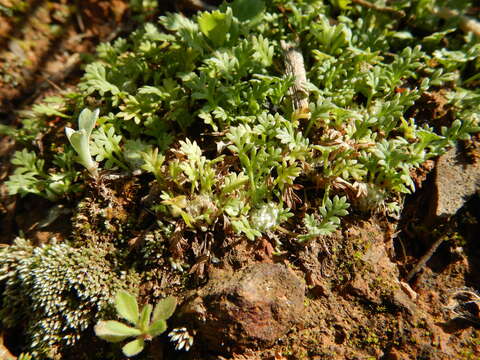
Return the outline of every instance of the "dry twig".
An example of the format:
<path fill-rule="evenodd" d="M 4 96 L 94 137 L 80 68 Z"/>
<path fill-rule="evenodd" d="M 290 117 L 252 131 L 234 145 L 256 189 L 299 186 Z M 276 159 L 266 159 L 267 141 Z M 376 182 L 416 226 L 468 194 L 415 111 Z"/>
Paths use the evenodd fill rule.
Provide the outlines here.
<path fill-rule="evenodd" d="M 434 8 L 433 14 L 443 19 L 458 18 L 459 22 L 459 26 L 462 31 L 467 32 L 473 32 L 476 36 L 480 38 L 480 23 L 473 19 L 463 15 L 460 15 L 457 10 L 453 10 L 446 8 Z"/>
<path fill-rule="evenodd" d="M 414 267 L 408 274 L 406 278 L 406 281 L 410 281 L 426 264 L 430 259 L 438 248 L 448 237 L 449 236 L 445 235 L 439 238 L 431 247 L 427 252 L 419 261 Z"/>
<path fill-rule="evenodd" d="M 308 112 L 308 92 L 306 88 L 307 81 L 303 55 L 296 44 L 288 43 L 282 40 L 281 42 L 281 46 L 284 52 L 285 71 L 287 76 L 294 76 L 294 83 L 290 90 L 290 96 L 291 94 L 294 110 L 301 113 Z"/>
<path fill-rule="evenodd" d="M 395 9 L 396 8 L 389 7 L 385 7 L 379 6 L 375 4 L 365 0 L 352 0 L 353 3 L 376 11 L 381 12 L 389 13 L 395 16 L 400 17 L 405 17 L 406 15 L 404 11 Z"/>

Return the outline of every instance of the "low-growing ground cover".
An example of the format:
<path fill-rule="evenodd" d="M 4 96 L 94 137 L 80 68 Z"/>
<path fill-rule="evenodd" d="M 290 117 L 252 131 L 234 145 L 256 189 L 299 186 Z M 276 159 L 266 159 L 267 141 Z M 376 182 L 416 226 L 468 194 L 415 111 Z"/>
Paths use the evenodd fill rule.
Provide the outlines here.
<path fill-rule="evenodd" d="M 464 17 L 479 10 L 469 2 L 404 1 L 391 4 L 356 1 L 271 1 L 236 0 L 216 7 L 196 4 L 205 10 L 196 13 L 164 12 L 157 18 L 154 3 L 131 2 L 129 26 L 83 61 L 84 69 L 76 85 L 43 98 L 26 111 L 14 113 L 19 126 L 3 125 L 0 130 L 16 142 L 3 189 L 18 201 L 14 223 L 0 255 L 2 290 L 1 317 L 8 349 L 41 358 L 121 359 L 121 347 L 96 339 L 93 329 L 97 321 L 114 318 L 114 299 L 120 290 L 127 290 L 143 304 L 153 304 L 171 294 L 184 301 L 218 271 L 235 272 L 259 261 L 286 264 L 307 286 L 305 308 L 295 328 L 266 351 L 259 346 L 237 353 L 211 354 L 204 338 L 195 343 L 196 328 L 171 327 L 171 338 L 193 343 L 190 352 L 177 351 L 168 341 L 167 332 L 146 345 L 139 357 L 152 358 L 304 358 L 473 358 L 478 355 L 478 331 L 470 325 L 453 331 L 449 320 L 460 314 L 452 304 L 462 287 L 478 288 L 478 281 L 468 280 L 479 254 L 470 252 L 474 226 L 479 226 L 475 200 L 448 221 L 424 215 L 430 208 L 428 175 L 435 159 L 454 146 L 461 146 L 469 161 L 475 163 L 479 126 L 480 94 L 478 86 L 480 44 L 476 24 Z M 437 238 L 448 240 L 438 256 L 443 265 L 425 270 L 428 286 L 410 269 Z M 124 336 L 136 336 L 147 330 L 129 329 Z M 42 213 L 22 215 L 44 207 Z M 461 294 L 476 297 L 473 290 Z"/>

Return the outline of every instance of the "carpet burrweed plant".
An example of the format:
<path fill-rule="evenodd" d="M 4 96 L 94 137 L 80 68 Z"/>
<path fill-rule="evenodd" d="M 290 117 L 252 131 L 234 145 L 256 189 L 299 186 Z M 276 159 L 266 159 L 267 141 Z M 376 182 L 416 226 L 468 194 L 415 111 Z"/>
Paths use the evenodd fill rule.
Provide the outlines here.
<path fill-rule="evenodd" d="M 304 200 L 294 191 L 311 182 L 323 193 L 323 201 L 305 219 L 305 228 L 311 234 L 298 237 L 303 241 L 317 234 L 328 234 L 338 226 L 337 216 L 347 214 L 345 206 L 330 220 L 332 196 L 339 196 L 347 204 L 365 198 L 379 200 L 363 202 L 371 210 L 385 209 L 395 213 L 401 210 L 397 196 L 415 191 L 412 173 L 427 160 L 439 155 L 459 139 L 465 140 L 479 130 L 478 112 L 480 97 L 474 73 L 479 69 L 480 44 L 473 34 L 454 31 L 455 20 L 444 22 L 429 20 L 434 26 L 427 30 L 421 27 L 421 16 L 434 17 L 430 12 L 433 3 L 427 2 L 421 7 L 407 1 L 397 5 L 399 11 L 410 12 L 411 28 L 387 15 L 344 2 L 276 0 L 268 4 L 251 0 L 236 0 L 211 12 L 202 12 L 189 18 L 179 14 L 166 14 L 155 23 L 146 23 L 129 36 L 99 45 L 96 60 L 87 65 L 77 95 L 67 95 L 83 108 L 90 96 L 103 105 L 97 128 L 92 132 L 91 153 L 101 169 L 142 170 L 153 174 L 163 191 L 155 210 L 164 216 L 183 219 L 187 227 L 205 230 L 224 215 L 235 231 L 253 239 L 261 234 L 253 219 L 268 202 L 286 216 L 277 219 L 278 225 L 292 215 L 292 206 Z M 31 150 L 16 152 L 13 162 L 19 166 L 8 182 L 10 193 L 49 193 L 54 185 L 57 193 L 68 192 L 68 185 L 44 184 L 46 174 L 59 172 L 54 162 L 44 171 L 44 162 Z M 305 61 L 309 110 L 302 118 L 293 108 L 289 90 L 295 80 L 283 70 L 284 53 L 280 45 L 281 40 L 297 43 Z M 416 117 L 425 95 L 441 90 L 452 121 L 442 126 Z M 208 148 L 203 148 L 194 130 L 199 128 L 209 138 Z M 316 222 L 329 225 L 326 231 L 310 231 Z M 80 156 L 81 163 L 92 170 L 94 161 Z M 413 28 L 424 31 L 424 37 L 413 36 Z M 441 44 L 444 37 L 450 38 L 446 47 Z"/>
<path fill-rule="evenodd" d="M 235 0 L 212 11 L 188 16 L 169 12 L 157 20 L 142 24 L 132 33 L 99 46 L 75 92 L 65 92 L 21 114 L 22 128 L 0 126 L 0 132 L 15 137 L 20 147 L 11 158 L 15 169 L 6 182 L 10 195 L 40 195 L 52 201 L 79 199 L 87 188 L 89 208 L 76 215 L 84 220 L 78 236 L 89 233 L 90 241 L 45 245 L 34 250 L 31 244 L 18 241 L 0 252 L 1 276 L 5 327 L 26 326 L 27 348 L 47 358 L 53 347 L 57 354 L 72 345 L 109 311 L 115 292 L 128 287 L 122 269 L 145 270 L 147 262 L 165 264 L 183 270 L 182 247 L 196 233 L 194 256 L 207 262 L 214 258 L 211 239 L 218 234 L 253 240 L 262 236 L 272 236 L 280 247 L 287 235 L 302 244 L 332 233 L 342 225 L 341 218 L 354 211 L 379 211 L 398 216 L 405 195 L 416 191 L 415 172 L 460 140 L 468 142 L 472 134 L 479 133 L 480 95 L 480 43 L 473 33 L 460 31 L 458 18 L 440 19 L 438 8 L 448 7 L 462 12 L 472 1 L 395 1 L 388 13 L 366 8 L 347 0 L 272 0 Z M 140 202 L 155 219 L 145 235 L 142 223 L 135 233 L 125 235 L 123 229 L 135 228 L 127 205 L 121 214 L 114 213 L 123 194 L 144 194 L 125 190 L 143 187 L 151 190 Z M 299 78 L 287 70 L 285 44 L 291 44 L 303 56 L 304 78 L 301 91 L 306 108 L 298 108 L 294 90 Z M 125 351 L 130 355 L 142 349 L 143 341 L 148 332 L 151 307 L 146 307 L 140 324 L 137 316 L 130 322 L 143 328 L 124 333 L 138 338 Z M 95 252 L 96 233 L 115 216 L 119 218 L 118 242 L 105 241 L 103 251 Z M 170 334 L 179 347 L 190 347 L 192 339 L 188 331 L 180 328 Z M 156 268 L 159 281 L 151 285 L 162 294 L 167 266 Z M 115 187 L 115 181 L 124 181 L 119 192 L 104 188 L 89 193 L 89 187 Z M 150 230 L 162 234 L 140 245 Z M 200 272 L 204 262 L 191 266 L 190 273 Z M 84 281 L 93 275 L 101 279 L 94 283 Z M 76 289 L 75 293 L 54 290 L 60 285 L 62 289 Z M 73 127 L 78 117 L 80 130 L 65 130 Z M 168 256 L 168 261 L 158 262 L 157 256 Z M 89 175 L 97 173 L 96 181 L 89 181 Z M 151 11 L 152 1 L 143 2 Z M 100 268 L 111 269 L 104 275 Z M 102 176 L 110 176 L 107 184 Z"/>

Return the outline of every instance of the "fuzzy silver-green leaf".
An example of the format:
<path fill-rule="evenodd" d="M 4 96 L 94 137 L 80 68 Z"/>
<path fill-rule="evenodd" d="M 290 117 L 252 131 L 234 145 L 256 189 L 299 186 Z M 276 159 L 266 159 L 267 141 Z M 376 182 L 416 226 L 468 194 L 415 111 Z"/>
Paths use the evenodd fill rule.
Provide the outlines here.
<path fill-rule="evenodd" d="M 124 355 L 128 357 L 132 357 L 140 353 L 144 348 L 144 339 L 140 338 L 138 338 L 134 340 L 129 342 L 124 346 L 122 348 Z"/>
<path fill-rule="evenodd" d="M 151 324 L 148 330 L 148 334 L 152 336 L 153 337 L 157 336 L 164 332 L 167 328 L 167 325 L 165 320 L 163 319 L 159 319 Z"/>
<path fill-rule="evenodd" d="M 95 325 L 94 330 L 96 335 L 102 339 L 111 342 L 118 342 L 123 340 L 129 337 L 141 335 L 141 331 L 135 328 L 130 327 L 120 322 L 113 320 L 108 321 L 100 321 Z"/>
<path fill-rule="evenodd" d="M 99 109 L 97 109 L 93 111 L 91 111 L 87 108 L 85 108 L 80 114 L 78 119 L 79 123 L 79 128 L 80 130 L 84 129 L 87 136 L 88 137 L 90 137 L 92 131 L 98 118 L 99 113 Z"/>
<path fill-rule="evenodd" d="M 143 308 L 140 314 L 140 317 L 138 323 L 138 328 L 143 332 L 147 331 L 150 321 L 150 319 L 153 307 L 149 304 L 146 304 Z"/>
<path fill-rule="evenodd" d="M 161 319 L 165 320 L 172 316 L 174 312 L 176 307 L 177 301 L 175 297 L 170 296 L 166 298 L 159 301 L 157 305 L 155 307 L 153 314 L 152 322 L 156 322 L 157 320 Z"/>
<path fill-rule="evenodd" d="M 119 315 L 126 320 L 133 324 L 137 324 L 139 317 L 139 310 L 137 301 L 135 297 L 129 293 L 123 290 L 122 290 L 117 293 L 115 300 L 115 307 Z"/>

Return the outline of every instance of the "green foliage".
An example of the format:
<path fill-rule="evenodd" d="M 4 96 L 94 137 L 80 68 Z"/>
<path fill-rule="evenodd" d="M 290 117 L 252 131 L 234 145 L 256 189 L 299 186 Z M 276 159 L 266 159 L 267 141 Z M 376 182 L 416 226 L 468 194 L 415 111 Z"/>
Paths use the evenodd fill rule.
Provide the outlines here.
<path fill-rule="evenodd" d="M 13 245 L 1 249 L 0 256 L 0 280 L 3 285 L 2 303 L 0 313 L 3 325 L 8 328 L 23 322 L 31 353 L 36 356 L 51 357 L 63 346 L 70 346 L 76 343 L 82 334 L 100 317 L 110 312 L 110 303 L 117 292 L 130 286 L 138 281 L 134 274 L 121 274 L 107 258 L 108 252 L 100 248 L 75 248 L 65 243 L 34 247 L 24 239 L 17 239 Z"/>
<path fill-rule="evenodd" d="M 218 47 L 223 45 L 227 39 L 228 34 L 230 29 L 232 18 L 232 14 L 231 10 L 224 13 L 217 10 L 210 13 L 205 12 L 198 16 L 198 21 L 199 27 L 201 31 L 214 45 Z"/>
<path fill-rule="evenodd" d="M 162 204 L 166 205 L 172 215 L 176 217 L 180 216 L 189 227 L 197 227 L 204 229 L 211 224 L 223 213 L 228 214 L 234 222 L 248 213 L 249 209 L 245 192 L 242 193 L 249 178 L 242 173 L 227 173 L 220 176 L 218 164 L 223 160 L 223 156 L 210 160 L 205 157 L 197 143 L 188 139 L 180 142 L 180 148 L 176 153 L 176 159 L 172 160 L 161 179 L 173 185 L 161 194 Z M 174 193 L 171 188 L 176 189 Z"/>
<path fill-rule="evenodd" d="M 104 340 L 111 342 L 119 342 L 124 340 L 129 337 L 137 337 L 123 346 L 122 350 L 125 356 L 130 357 L 134 356 L 140 353 L 144 348 L 146 340 L 150 340 L 164 332 L 167 328 L 166 320 L 173 315 L 176 307 L 176 299 L 172 297 L 168 297 L 158 302 L 154 309 L 151 304 L 146 304 L 140 312 L 136 297 L 125 291 L 119 291 L 115 298 L 115 307 L 119 316 L 131 323 L 133 327 L 124 324 L 114 320 L 104 321 L 100 321 L 96 324 L 95 329 L 96 335 Z"/>
<path fill-rule="evenodd" d="M 262 15 L 265 9 L 265 5 L 264 1 L 254 0 L 236 0 L 231 3 L 232 12 L 235 18 L 237 18 L 240 22 L 256 20 Z"/>
<path fill-rule="evenodd" d="M 120 89 L 116 85 L 111 83 L 107 78 L 107 71 L 104 65 L 100 63 L 94 63 L 90 64 L 86 67 L 86 73 L 83 81 L 80 85 L 80 89 L 83 90 L 86 95 L 97 92 L 101 95 L 110 94 L 112 97 L 112 103 L 117 106 L 119 98 L 122 95 Z"/>
<path fill-rule="evenodd" d="M 459 140 L 467 141 L 480 130 L 479 40 L 471 34 L 462 34 L 455 19 L 441 20 L 431 13 L 437 6 L 465 9 L 469 1 L 433 0 L 389 2 L 393 10 L 406 12 L 406 21 L 398 21 L 388 13 L 367 9 L 349 0 L 270 1 L 238 0 L 223 4 L 215 11 L 201 12 L 190 17 L 170 13 L 151 21 L 156 2 L 149 0 L 132 0 L 133 10 L 141 12 L 139 19 L 151 19 L 126 36 L 98 46 L 96 57 L 87 66 L 75 92 L 48 99 L 19 115 L 22 127 L 0 126 L 0 132 L 16 139 L 22 147 L 11 157 L 15 169 L 6 183 L 10 194 L 35 194 L 54 201 L 79 193 L 84 181 L 74 167 L 76 160 L 91 171 L 145 175 L 128 177 L 131 187 L 151 190 L 143 203 L 158 219 L 157 235 L 141 244 L 138 257 L 133 256 L 136 246 L 126 245 L 141 232 L 128 233 L 132 228 L 129 204 L 140 198 L 128 199 L 117 216 L 122 185 L 120 180 L 95 184 L 101 199 L 80 202 L 86 206 L 78 212 L 77 248 L 68 243 L 46 245 L 36 248 L 20 240 L 0 252 L 0 277 L 4 284 L 2 314 L 6 328 L 25 324 L 26 341 L 34 353 L 43 356 L 76 341 L 83 332 L 107 313 L 114 294 L 118 293 L 116 310 L 130 325 L 115 321 L 98 322 L 96 334 L 112 342 L 134 337 L 123 349 L 129 357 L 143 349 L 145 341 L 165 331 L 168 313 L 147 304 L 140 310 L 134 297 L 118 290 L 129 288 L 130 278 L 119 273 L 133 264 L 139 268 L 181 268 L 192 249 L 196 259 L 210 258 L 210 239 L 199 246 L 185 241 L 227 236 L 253 240 L 261 236 L 305 242 L 334 233 L 341 225 L 341 217 L 352 211 L 383 211 L 398 216 L 405 195 L 416 191 L 413 175 L 426 161 L 440 155 Z M 285 55 L 280 41 L 296 42 L 304 58 L 308 112 L 294 110 L 291 91 L 296 79 L 285 73 Z M 179 348 L 191 346 L 193 339 L 186 329 L 174 329 L 170 336 Z M 72 147 L 62 131 L 79 114 L 79 131 L 67 130 Z M 108 243 L 110 254 L 90 247 L 100 242 Z M 157 291 L 164 279 L 153 285 Z M 429 99 L 442 98 L 432 105 Z M 98 229 L 108 229 L 102 237 Z M 80 109 L 99 108 L 94 112 Z"/>
<path fill-rule="evenodd" d="M 88 109 L 84 109 L 80 114 L 78 119 L 79 125 L 79 130 L 76 131 L 68 127 L 65 128 L 66 135 L 70 143 L 78 155 L 77 161 L 87 169 L 92 176 L 97 176 L 97 170 L 98 164 L 94 162 L 91 156 L 90 145 L 90 138 L 91 134 L 99 115 L 99 108 L 92 112 Z"/>
<path fill-rule="evenodd" d="M 417 22 L 429 21 L 431 34 L 421 38 L 422 47 L 412 33 L 415 28 L 401 27 L 386 15 L 366 10 L 347 1 L 309 2 L 236 0 L 211 12 L 202 12 L 189 18 L 176 14 L 166 14 L 156 23 L 146 23 L 126 38 L 98 46 L 97 60 L 87 65 L 77 95 L 69 95 L 72 100 L 88 96 L 96 98 L 105 114 L 91 134 L 90 151 L 96 162 L 106 169 L 149 172 L 154 175 L 162 194 L 154 209 L 167 217 L 183 219 L 187 228 L 205 230 L 224 217 L 233 230 L 253 239 L 271 227 L 253 225 L 267 204 L 281 214 L 289 214 L 296 197 L 292 190 L 313 181 L 326 200 L 331 194 L 355 203 L 377 204 L 369 200 L 369 194 L 381 194 L 381 203 L 391 201 L 400 193 L 411 193 L 416 189 L 410 174 L 424 162 L 444 152 L 446 147 L 479 131 L 478 109 L 480 101 L 479 89 L 468 88 L 476 79 L 471 70 L 480 68 L 478 39 L 470 35 L 460 37 L 450 21 L 444 25 L 427 17 L 435 4 L 431 2 L 412 3 L 406 1 L 393 5 L 396 10 L 413 11 Z M 53 198 L 71 190 L 72 177 L 67 175 L 54 194 L 51 175 L 59 170 L 45 170 L 45 162 L 26 150 L 12 160 L 18 167 L 8 182 L 11 193 L 34 193 Z M 293 40 L 292 29 L 304 56 L 310 113 L 303 119 L 293 112 L 289 90 L 294 80 L 283 72 L 284 54 L 279 40 Z M 441 85 L 455 119 L 451 126 L 440 128 L 415 117 L 425 95 L 436 90 Z M 36 115 L 68 117 L 69 110 L 58 99 L 47 106 L 36 106 Z M 192 126 L 202 128 L 210 142 L 208 151 L 199 142 L 198 134 L 191 133 Z M 444 37 L 452 38 L 447 47 L 438 41 Z M 280 217 L 275 224 L 280 225 L 286 218 Z M 340 14 L 332 21 L 332 13 Z"/>
<path fill-rule="evenodd" d="M 154 0 L 130 0 L 129 2 L 130 8 L 134 16 L 138 22 L 141 23 L 145 21 L 145 19 L 151 18 L 153 14 L 154 14 L 158 7 L 158 2 Z"/>
<path fill-rule="evenodd" d="M 63 195 L 78 190 L 79 186 L 74 184 L 79 175 L 73 168 L 73 152 L 67 152 L 54 155 L 53 163 L 57 165 L 56 172 L 45 172 L 45 161 L 37 156 L 35 152 L 30 152 L 24 148 L 23 150 L 15 152 L 11 161 L 16 167 L 14 172 L 6 182 L 7 187 L 10 195 L 20 194 L 21 195 L 32 194 L 39 195 L 53 201 L 57 200 Z"/>
<path fill-rule="evenodd" d="M 416 191 L 411 174 L 427 160 L 439 155 L 455 142 L 479 131 L 478 111 L 480 100 L 478 89 L 473 86 L 478 79 L 480 45 L 474 35 L 458 33 L 454 20 L 440 22 L 431 12 L 437 6 L 454 7 L 452 2 L 404 1 L 392 4 L 392 10 L 407 12 L 411 22 L 394 22 L 388 14 L 366 9 L 349 1 L 305 1 L 277 0 L 272 2 L 236 0 L 210 12 L 201 12 L 189 18 L 178 14 L 166 14 L 156 22 L 145 23 L 127 37 L 99 46 L 96 60 L 87 65 L 77 93 L 68 98 L 76 101 L 73 111 L 58 99 L 47 106 L 37 106 L 34 110 L 38 118 L 57 116 L 66 119 L 81 106 L 85 97 L 100 104 L 103 115 L 91 135 L 90 152 L 103 169 L 152 173 L 162 194 L 152 208 L 170 220 L 183 221 L 188 229 L 207 230 L 223 219 L 227 228 L 252 239 L 286 221 L 286 215 L 257 227 L 255 219 L 264 217 L 267 207 L 280 214 L 290 214 L 298 202 L 306 201 L 296 190 L 313 183 L 324 200 L 335 195 L 361 208 L 373 210 L 375 206 L 398 209 L 398 196 Z M 290 89 L 295 80 L 284 72 L 284 56 L 280 40 L 297 41 L 305 60 L 309 113 L 301 115 L 293 111 Z M 9 181 L 11 193 L 37 193 L 51 198 L 50 173 L 59 174 L 56 166 L 35 157 L 27 167 L 14 160 L 19 167 Z M 442 106 L 450 112 L 451 125 L 420 114 L 427 96 L 440 88 L 446 100 Z M 307 222 L 314 229 L 314 218 L 325 218 L 320 207 Z M 60 196 L 72 188 L 68 183 L 55 196 Z M 419 39 L 414 36 L 419 28 L 426 35 Z M 149 2 L 133 1 L 140 8 Z"/>
<path fill-rule="evenodd" d="M 91 152 L 97 162 L 105 161 L 105 168 L 111 168 L 118 167 L 124 169 L 128 169 L 127 165 L 123 162 L 122 148 L 121 150 L 120 143 L 123 137 L 120 135 L 115 135 L 115 129 L 111 126 L 106 126 L 101 128 L 92 135 L 93 143 L 92 141 Z"/>
<path fill-rule="evenodd" d="M 158 147 L 147 152 L 142 152 L 141 155 L 144 162 L 142 169 L 146 171 L 154 174 L 156 179 L 158 183 L 163 183 L 162 174 L 162 166 L 165 160 L 165 156 L 159 153 Z"/>
<path fill-rule="evenodd" d="M 332 201 L 331 199 L 327 198 L 324 205 L 319 207 L 319 213 L 321 217 L 320 221 L 311 214 L 307 214 L 304 219 L 304 224 L 308 232 L 307 234 L 298 236 L 298 242 L 304 242 L 312 239 L 316 237 L 328 235 L 334 232 L 340 224 L 340 216 L 344 216 L 348 214 L 347 208 L 349 207 L 346 197 L 341 197 L 335 196 Z"/>
<path fill-rule="evenodd" d="M 33 358 L 30 354 L 26 353 L 22 353 L 18 356 L 17 360 L 33 360 Z"/>

